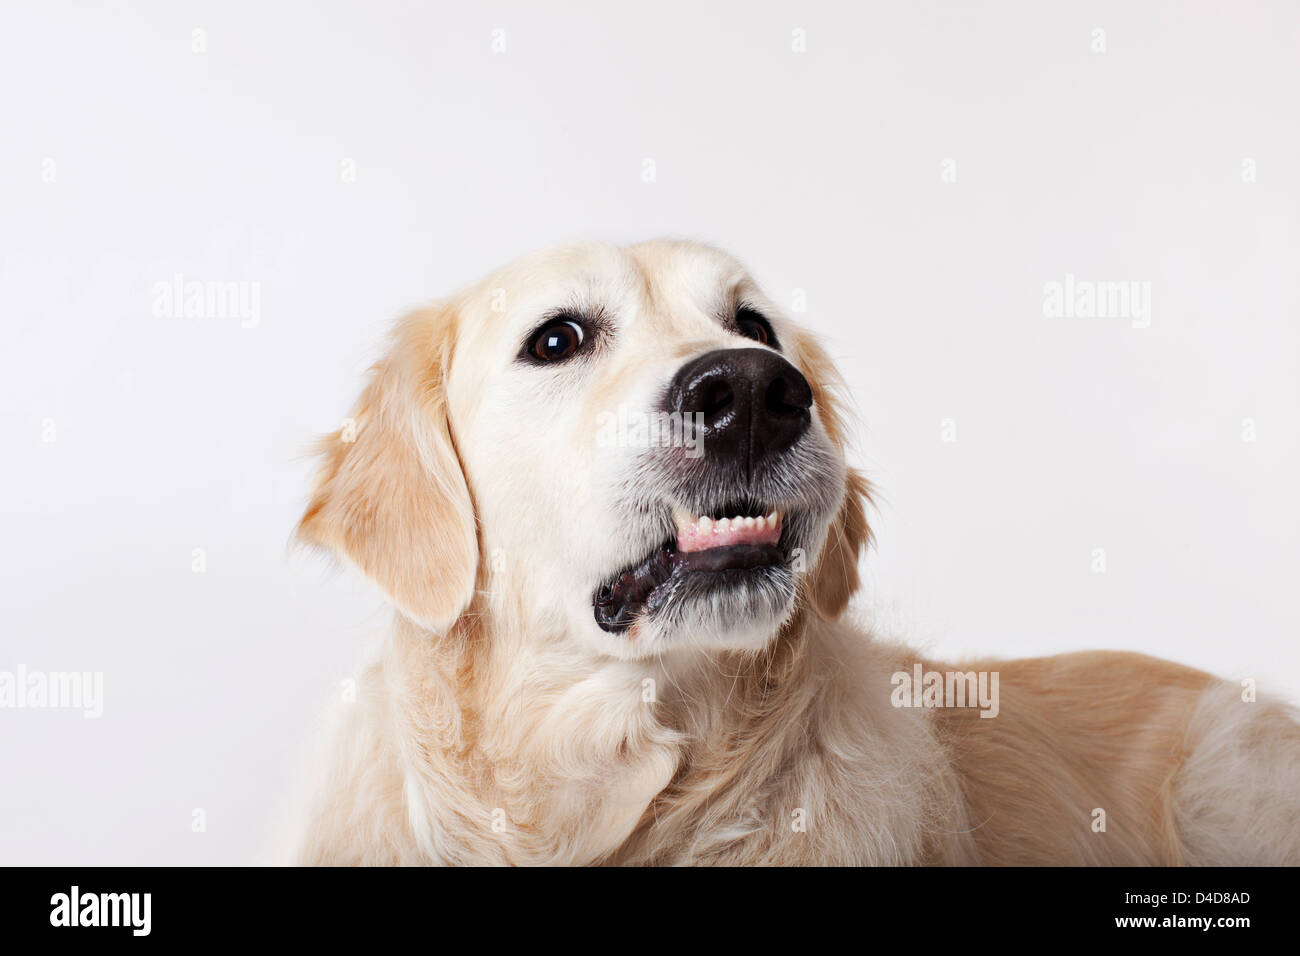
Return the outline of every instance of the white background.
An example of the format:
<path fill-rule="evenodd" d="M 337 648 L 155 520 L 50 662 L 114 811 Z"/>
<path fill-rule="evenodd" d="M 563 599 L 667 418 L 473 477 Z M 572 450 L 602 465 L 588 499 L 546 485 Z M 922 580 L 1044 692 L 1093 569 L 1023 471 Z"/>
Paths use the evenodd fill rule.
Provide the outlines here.
<path fill-rule="evenodd" d="M 1035 654 L 1098 646 L 1140 649 L 1296 693 L 1300 367 L 1300 131 L 1300 16 L 1294 3 L 893 4 L 691 3 L 621 5 L 322 3 L 5 4 L 0 22 L 0 371 L 3 432 L 0 669 L 103 671 L 107 703 L 99 721 L 68 712 L 0 711 L 0 863 L 234 863 L 259 860 L 303 763 L 314 728 L 387 616 L 370 585 L 286 547 L 308 487 L 307 443 L 344 417 L 390 320 L 531 248 L 577 237 L 633 241 L 667 234 L 709 240 L 741 256 L 779 303 L 806 291 L 804 322 L 821 333 L 851 383 L 859 419 L 855 456 L 881 488 L 864 595 L 882 628 L 942 653 Z M 1044 284 L 1065 277 L 1151 282 L 1152 324 L 1044 316 Z M 152 287 L 180 273 L 190 280 L 260 282 L 261 324 L 154 317 Z M 206 551 L 206 574 L 192 573 L 193 549 Z M 193 809 L 206 811 L 207 832 L 191 831 Z"/>

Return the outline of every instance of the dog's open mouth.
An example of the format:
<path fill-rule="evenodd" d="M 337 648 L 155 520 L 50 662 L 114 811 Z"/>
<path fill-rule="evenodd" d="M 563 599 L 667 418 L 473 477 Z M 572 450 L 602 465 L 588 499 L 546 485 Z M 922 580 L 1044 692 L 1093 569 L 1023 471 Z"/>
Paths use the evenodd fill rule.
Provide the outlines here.
<path fill-rule="evenodd" d="M 653 613 L 674 589 L 674 585 L 689 578 L 705 579 L 705 588 L 722 588 L 739 586 L 784 563 L 785 555 L 782 545 L 783 511 L 750 503 L 728 505 L 706 514 L 693 514 L 677 509 L 673 512 L 676 533 L 639 562 L 621 571 L 599 588 L 593 601 L 596 621 L 606 631 L 617 632 L 629 628 L 639 615 Z"/>

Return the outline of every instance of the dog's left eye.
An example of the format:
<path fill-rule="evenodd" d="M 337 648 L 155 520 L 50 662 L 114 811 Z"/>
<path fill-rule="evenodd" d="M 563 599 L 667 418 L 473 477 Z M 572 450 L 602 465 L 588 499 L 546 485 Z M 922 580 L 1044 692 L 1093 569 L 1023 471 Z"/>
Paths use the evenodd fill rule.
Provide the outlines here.
<path fill-rule="evenodd" d="M 735 320 L 738 329 L 741 334 L 762 344 L 767 345 L 775 349 L 780 349 L 774 333 L 769 322 L 762 314 L 747 306 L 741 306 L 737 311 Z"/>
<path fill-rule="evenodd" d="M 527 351 L 530 358 L 542 362 L 556 362 L 569 358 L 580 349 L 586 338 L 583 327 L 577 322 L 570 320 L 557 320 L 546 325 L 536 332 L 530 341 Z"/>

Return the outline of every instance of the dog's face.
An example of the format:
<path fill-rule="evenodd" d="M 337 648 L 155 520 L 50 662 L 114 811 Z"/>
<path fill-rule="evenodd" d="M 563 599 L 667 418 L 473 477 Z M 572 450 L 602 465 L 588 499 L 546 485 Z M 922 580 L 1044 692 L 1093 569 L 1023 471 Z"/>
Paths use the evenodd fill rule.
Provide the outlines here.
<path fill-rule="evenodd" d="M 433 628 L 444 627 L 469 604 L 476 584 L 487 600 L 506 600 L 540 631 L 563 634 L 604 655 L 639 657 L 690 648 L 758 650 L 773 638 L 805 598 L 823 613 L 837 614 L 856 582 L 856 555 L 864 534 L 860 479 L 846 470 L 827 377 L 834 374 L 820 349 L 781 314 L 735 261 L 713 249 L 686 243 L 653 243 L 627 248 L 588 244 L 535 255 L 497 273 L 444 307 L 407 318 L 362 401 L 352 433 L 335 437 L 302 530 L 306 537 L 342 552 L 383 585 L 405 613 Z"/>

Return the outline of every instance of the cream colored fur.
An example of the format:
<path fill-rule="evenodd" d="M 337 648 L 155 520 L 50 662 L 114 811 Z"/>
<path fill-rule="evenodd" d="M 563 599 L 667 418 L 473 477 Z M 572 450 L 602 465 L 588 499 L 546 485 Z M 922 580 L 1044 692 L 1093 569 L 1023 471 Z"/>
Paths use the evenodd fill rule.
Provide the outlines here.
<path fill-rule="evenodd" d="M 591 584 L 645 547 L 621 512 L 622 452 L 593 448 L 591 423 L 599 410 L 621 403 L 644 408 L 679 364 L 709 348 L 753 346 L 720 325 L 716 315 L 740 294 L 772 315 L 787 357 L 813 384 L 817 434 L 842 450 L 835 371 L 817 342 L 780 315 L 733 259 L 686 242 L 622 248 L 583 244 L 528 257 L 441 305 L 406 318 L 356 410 L 356 438 L 340 432 L 322 445 L 324 466 L 299 532 L 379 582 L 395 603 L 395 624 L 360 683 L 358 701 L 343 706 L 294 834 L 291 861 L 308 864 L 697 864 L 1300 863 L 1300 727 L 1281 704 L 1241 701 L 1240 689 L 1184 667 L 1124 653 L 964 665 L 1001 673 L 999 716 L 986 720 L 975 708 L 897 708 L 891 702 L 891 674 L 911 671 L 917 654 L 877 638 L 845 612 L 869 532 L 862 514 L 868 486 L 853 470 L 842 470 L 843 500 L 807 565 L 794 605 L 758 634 L 750 621 L 697 636 L 636 629 L 626 638 L 598 631 L 590 617 Z M 567 377 L 543 380 L 512 364 L 520 336 L 553 304 L 577 301 L 619 316 L 619 343 Z"/>

